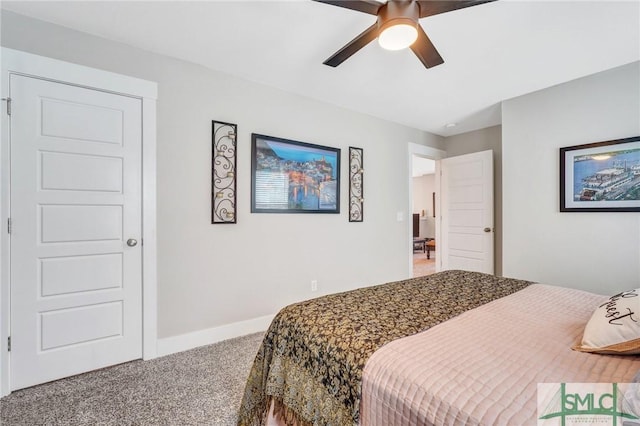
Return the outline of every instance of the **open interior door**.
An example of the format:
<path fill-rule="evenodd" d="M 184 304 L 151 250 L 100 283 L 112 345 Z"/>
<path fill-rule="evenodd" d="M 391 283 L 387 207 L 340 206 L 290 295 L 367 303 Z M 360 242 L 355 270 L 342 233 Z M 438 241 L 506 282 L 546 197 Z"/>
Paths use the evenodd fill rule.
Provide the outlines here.
<path fill-rule="evenodd" d="M 457 269 L 494 274 L 494 227 L 493 160 L 493 152 L 490 150 L 476 153 L 442 159 L 436 172 L 440 182 L 440 202 L 436 212 L 439 225 L 436 239 L 437 243 L 437 271 Z"/>

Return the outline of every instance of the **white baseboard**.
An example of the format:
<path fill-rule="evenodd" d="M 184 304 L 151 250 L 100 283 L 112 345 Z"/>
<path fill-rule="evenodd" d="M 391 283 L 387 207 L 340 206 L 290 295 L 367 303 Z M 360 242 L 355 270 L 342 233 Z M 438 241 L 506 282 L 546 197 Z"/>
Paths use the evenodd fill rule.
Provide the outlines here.
<path fill-rule="evenodd" d="M 267 315 L 261 317 L 203 330 L 170 337 L 157 339 L 157 356 L 159 357 L 183 351 L 229 339 L 261 331 L 266 331 L 275 315 Z"/>

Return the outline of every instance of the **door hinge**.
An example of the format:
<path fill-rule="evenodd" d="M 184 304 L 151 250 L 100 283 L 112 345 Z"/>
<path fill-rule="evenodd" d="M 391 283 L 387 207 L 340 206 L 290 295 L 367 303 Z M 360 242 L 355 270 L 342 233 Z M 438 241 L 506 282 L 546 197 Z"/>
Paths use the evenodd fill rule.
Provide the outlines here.
<path fill-rule="evenodd" d="M 12 351 L 11 350 L 11 336 L 8 337 L 7 348 L 8 352 Z"/>
<path fill-rule="evenodd" d="M 12 230 L 12 223 L 11 218 L 8 218 L 7 223 L 8 234 L 11 234 Z"/>
<path fill-rule="evenodd" d="M 5 98 L 2 98 L 2 100 L 7 102 L 7 115 L 11 116 L 11 103 L 12 99 L 9 97 Z"/>

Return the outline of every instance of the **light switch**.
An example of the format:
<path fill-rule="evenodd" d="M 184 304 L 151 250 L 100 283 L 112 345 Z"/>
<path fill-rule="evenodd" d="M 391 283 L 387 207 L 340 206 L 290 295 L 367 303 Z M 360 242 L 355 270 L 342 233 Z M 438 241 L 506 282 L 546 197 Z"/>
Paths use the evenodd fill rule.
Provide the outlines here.
<path fill-rule="evenodd" d="M 398 212 L 397 213 L 397 221 L 400 222 L 404 221 L 404 212 L 400 211 Z"/>

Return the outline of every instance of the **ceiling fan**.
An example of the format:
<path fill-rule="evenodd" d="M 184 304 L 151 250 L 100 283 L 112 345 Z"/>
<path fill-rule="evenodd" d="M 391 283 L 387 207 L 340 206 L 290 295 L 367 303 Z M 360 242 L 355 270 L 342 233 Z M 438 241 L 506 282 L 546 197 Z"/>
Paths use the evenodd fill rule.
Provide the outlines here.
<path fill-rule="evenodd" d="M 318 2 L 341 7 L 377 16 L 377 22 L 368 28 L 325 61 L 323 63 L 334 68 L 339 65 L 377 37 L 382 47 L 389 50 L 399 50 L 409 46 L 427 69 L 444 63 L 444 61 L 420 25 L 418 19 L 494 1 L 496 0 L 451 0 L 447 1 L 433 0 L 390 0 L 386 3 L 381 3 L 374 0 L 313 0 Z"/>

